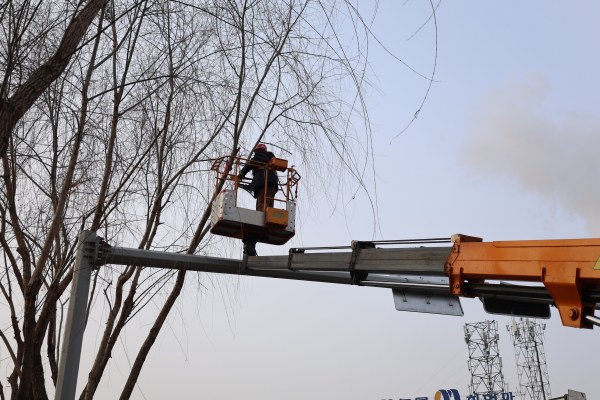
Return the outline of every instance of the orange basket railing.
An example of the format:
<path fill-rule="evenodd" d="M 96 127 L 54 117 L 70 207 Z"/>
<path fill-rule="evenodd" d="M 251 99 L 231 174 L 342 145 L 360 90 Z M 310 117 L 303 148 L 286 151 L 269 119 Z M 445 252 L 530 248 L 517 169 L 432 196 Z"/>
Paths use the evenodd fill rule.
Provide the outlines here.
<path fill-rule="evenodd" d="M 238 175 L 241 169 L 247 165 L 257 168 L 264 171 L 265 176 L 264 183 L 264 199 L 263 210 L 266 210 L 267 201 L 270 200 L 286 203 L 291 200 L 297 198 L 298 183 L 301 177 L 293 166 L 287 168 L 287 161 L 282 159 L 273 158 L 269 163 L 263 163 L 240 157 L 224 156 L 214 160 L 211 170 L 215 171 L 216 181 L 216 188 L 218 188 L 220 183 L 226 181 L 232 181 L 234 184 L 234 197 L 236 207 L 237 205 L 237 190 L 251 181 L 251 178 L 238 179 Z M 283 183 L 278 175 L 278 188 L 284 195 L 286 199 L 280 199 L 273 197 L 267 197 L 268 170 L 274 171 L 276 174 L 277 171 L 285 173 Z"/>

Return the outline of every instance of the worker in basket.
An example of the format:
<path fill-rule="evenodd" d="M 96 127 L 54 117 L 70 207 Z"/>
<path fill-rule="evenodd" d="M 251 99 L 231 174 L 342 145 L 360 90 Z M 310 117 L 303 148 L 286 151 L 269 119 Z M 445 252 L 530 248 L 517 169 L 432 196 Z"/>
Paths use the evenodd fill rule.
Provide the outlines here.
<path fill-rule="evenodd" d="M 278 190 L 278 180 L 275 170 L 265 168 L 270 160 L 275 157 L 273 153 L 268 151 L 266 145 L 261 143 L 256 146 L 252 160 L 256 163 L 250 164 L 246 164 L 241 170 L 238 175 L 238 180 L 243 179 L 249 171 L 253 171 L 253 177 L 248 189 L 256 199 L 256 210 L 264 212 L 265 200 L 265 184 L 266 186 L 266 207 L 273 207 L 275 203 L 273 199 Z M 251 256 L 257 256 L 255 247 L 257 242 L 252 234 L 244 235 L 242 240 L 244 244 L 244 254 Z M 262 164 L 256 165 L 258 163 Z"/>

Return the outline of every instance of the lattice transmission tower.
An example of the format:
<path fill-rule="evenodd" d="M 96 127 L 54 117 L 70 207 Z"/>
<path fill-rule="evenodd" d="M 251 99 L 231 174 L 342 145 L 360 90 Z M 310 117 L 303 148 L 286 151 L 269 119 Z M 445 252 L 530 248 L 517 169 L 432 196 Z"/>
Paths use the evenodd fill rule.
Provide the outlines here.
<path fill-rule="evenodd" d="M 519 395 L 524 396 L 532 400 L 547 400 L 551 398 L 549 379 L 543 344 L 545 325 L 534 320 L 520 318 L 518 322 L 513 318 L 512 323 L 507 326 L 514 347 L 520 388 Z"/>
<path fill-rule="evenodd" d="M 502 373 L 502 361 L 499 353 L 498 342 L 499 338 L 497 321 L 486 321 L 482 322 L 465 324 L 464 328 L 465 336 L 465 340 L 468 346 L 469 353 L 468 366 L 471 377 L 469 391 L 471 395 L 496 395 L 503 392 L 505 389 L 504 377 Z"/>

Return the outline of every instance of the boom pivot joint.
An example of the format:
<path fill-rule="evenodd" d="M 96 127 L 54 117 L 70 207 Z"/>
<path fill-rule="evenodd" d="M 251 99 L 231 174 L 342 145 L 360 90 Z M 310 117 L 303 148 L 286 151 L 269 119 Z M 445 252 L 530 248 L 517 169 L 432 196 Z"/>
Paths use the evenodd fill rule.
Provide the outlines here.
<path fill-rule="evenodd" d="M 82 249 L 84 257 L 90 260 L 91 265 L 93 269 L 97 269 L 101 266 L 107 263 L 110 258 L 111 252 L 111 246 L 101 237 L 97 236 L 92 240 L 84 240 Z"/>

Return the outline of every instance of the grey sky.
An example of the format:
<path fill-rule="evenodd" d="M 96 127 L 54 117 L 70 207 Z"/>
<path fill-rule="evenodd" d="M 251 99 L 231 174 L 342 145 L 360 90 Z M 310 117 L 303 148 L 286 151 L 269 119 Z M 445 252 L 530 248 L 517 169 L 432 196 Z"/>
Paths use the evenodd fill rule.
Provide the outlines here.
<path fill-rule="evenodd" d="M 375 139 L 379 240 L 447 236 L 459 232 L 490 240 L 576 238 L 600 234 L 597 150 L 599 141 L 600 95 L 599 57 L 600 5 L 597 1 L 470 1 L 443 1 L 438 10 L 439 43 L 438 70 L 428 101 L 411 128 L 390 143 L 419 107 L 427 83 L 372 44 L 372 62 L 380 92 L 369 93 L 372 122 L 376 125 Z M 327 399 L 368 400 L 432 396 L 436 390 L 454 388 L 465 394 L 468 377 L 462 323 L 490 319 L 477 300 L 464 300 L 465 318 L 395 312 L 390 290 L 259 279 L 203 276 L 206 293 L 197 297 L 192 278 L 142 371 L 134 399 Z M 546 351 L 553 396 L 563 395 L 569 388 L 586 392 L 589 399 L 600 398 L 600 385 L 595 382 L 600 332 L 563 328 L 555 312 L 546 329 Z M 381 1 L 373 30 L 389 49 L 419 71 L 430 75 L 434 55 L 433 26 L 431 22 L 409 41 L 405 40 L 429 17 L 429 1 Z M 324 201 L 318 214 L 304 215 L 294 246 L 348 245 L 351 240 L 373 238 L 373 216 L 366 196 L 361 194 L 332 213 Z M 120 392 L 127 375 L 127 357 L 134 358 L 156 312 L 151 306 L 135 318 L 100 385 L 98 398 L 115 398 Z M 504 374 L 512 389 L 517 385 L 514 357 L 505 327 L 509 318 L 499 318 Z M 89 364 L 97 337 L 93 318 L 87 331 L 82 372 Z M 260 248 L 259 254 L 282 253 L 286 248 Z"/>

